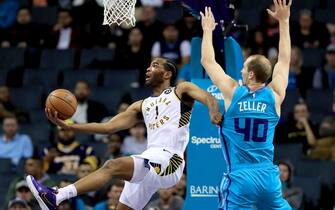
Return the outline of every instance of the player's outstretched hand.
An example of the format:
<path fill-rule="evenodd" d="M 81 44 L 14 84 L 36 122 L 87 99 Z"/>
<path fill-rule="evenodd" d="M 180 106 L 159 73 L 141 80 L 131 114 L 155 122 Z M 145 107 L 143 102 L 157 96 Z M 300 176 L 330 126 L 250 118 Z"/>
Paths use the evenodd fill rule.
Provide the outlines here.
<path fill-rule="evenodd" d="M 275 7 L 275 11 L 271 11 L 270 9 L 267 9 L 267 12 L 274 18 L 279 21 L 288 21 L 290 16 L 290 9 L 292 2 L 292 0 L 288 0 L 288 4 L 286 0 L 273 0 Z"/>
<path fill-rule="evenodd" d="M 200 13 L 202 22 L 202 28 L 204 31 L 207 30 L 213 31 L 215 28 L 217 24 L 216 22 L 215 24 L 215 19 L 213 14 L 211 10 L 211 7 L 205 7 L 205 13 L 204 15 L 201 11 Z"/>
<path fill-rule="evenodd" d="M 220 112 L 216 112 L 214 113 L 210 113 L 210 118 L 212 123 L 217 125 L 221 125 L 223 118 L 222 114 Z"/>
<path fill-rule="evenodd" d="M 67 123 L 65 121 L 58 118 L 58 114 L 56 110 L 53 114 L 52 111 L 49 109 L 45 108 L 45 112 L 47 117 L 50 121 L 56 125 L 57 125 L 65 129 L 69 129 L 69 125 L 67 125 Z"/>

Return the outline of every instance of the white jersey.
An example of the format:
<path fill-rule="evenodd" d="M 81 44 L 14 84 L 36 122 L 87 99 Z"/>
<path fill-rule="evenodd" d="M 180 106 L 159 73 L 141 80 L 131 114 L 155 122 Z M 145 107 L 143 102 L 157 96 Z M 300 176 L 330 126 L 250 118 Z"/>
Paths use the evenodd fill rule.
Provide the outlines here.
<path fill-rule="evenodd" d="M 175 86 L 170 88 L 166 89 L 160 95 L 156 97 L 152 96 L 147 98 L 143 100 L 142 105 L 142 112 L 147 129 L 147 136 L 148 142 L 147 149 L 154 148 L 162 148 L 169 149 L 177 153 L 182 156 L 186 147 L 188 143 L 189 137 L 189 125 L 191 114 L 192 108 L 184 104 L 178 97 L 175 92 Z"/>

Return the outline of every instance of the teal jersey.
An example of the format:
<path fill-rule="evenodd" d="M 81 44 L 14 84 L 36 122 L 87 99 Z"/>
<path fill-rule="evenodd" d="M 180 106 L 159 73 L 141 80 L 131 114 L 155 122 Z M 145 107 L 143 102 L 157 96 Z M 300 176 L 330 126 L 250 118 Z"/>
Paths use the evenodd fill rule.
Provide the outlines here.
<path fill-rule="evenodd" d="M 246 86 L 240 86 L 236 88 L 233 96 L 232 101 L 225 114 L 221 130 L 223 145 L 223 150 L 225 158 L 227 162 L 228 171 L 235 167 L 261 163 L 272 163 L 274 154 L 273 137 L 274 137 L 275 127 L 279 121 L 279 117 L 276 111 L 275 104 L 275 99 L 273 90 L 266 86 L 253 92 Z"/>

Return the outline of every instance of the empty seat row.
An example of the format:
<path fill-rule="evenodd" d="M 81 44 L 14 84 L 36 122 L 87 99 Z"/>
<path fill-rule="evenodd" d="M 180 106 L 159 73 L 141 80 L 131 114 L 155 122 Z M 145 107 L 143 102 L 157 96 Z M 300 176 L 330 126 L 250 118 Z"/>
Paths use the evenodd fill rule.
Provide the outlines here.
<path fill-rule="evenodd" d="M 40 61 L 40 69 L 46 69 L 49 71 L 59 71 L 70 70 L 75 68 L 75 58 L 76 54 L 75 50 L 71 49 L 64 50 L 50 49 L 44 49 L 41 54 Z M 95 49 L 85 49 L 81 51 L 80 56 L 78 67 L 81 68 L 88 68 L 94 65 L 104 64 L 106 67 L 106 63 L 108 64 L 113 61 L 114 57 L 114 50 L 110 49 L 102 48 L 97 48 Z M 0 51 L 0 70 L 7 71 L 25 66 L 25 49 L 17 48 L 2 48 Z"/>

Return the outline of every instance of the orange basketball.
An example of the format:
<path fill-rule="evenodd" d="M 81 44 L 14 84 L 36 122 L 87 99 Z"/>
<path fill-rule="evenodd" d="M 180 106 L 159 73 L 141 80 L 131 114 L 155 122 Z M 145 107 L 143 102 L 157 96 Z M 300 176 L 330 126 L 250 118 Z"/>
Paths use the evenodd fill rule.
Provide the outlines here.
<path fill-rule="evenodd" d="M 50 109 L 53 114 L 56 110 L 58 113 L 58 117 L 63 120 L 65 120 L 71 118 L 76 111 L 77 105 L 77 101 L 75 96 L 69 91 L 65 89 L 56 89 L 49 94 L 46 100 L 46 108 Z"/>

